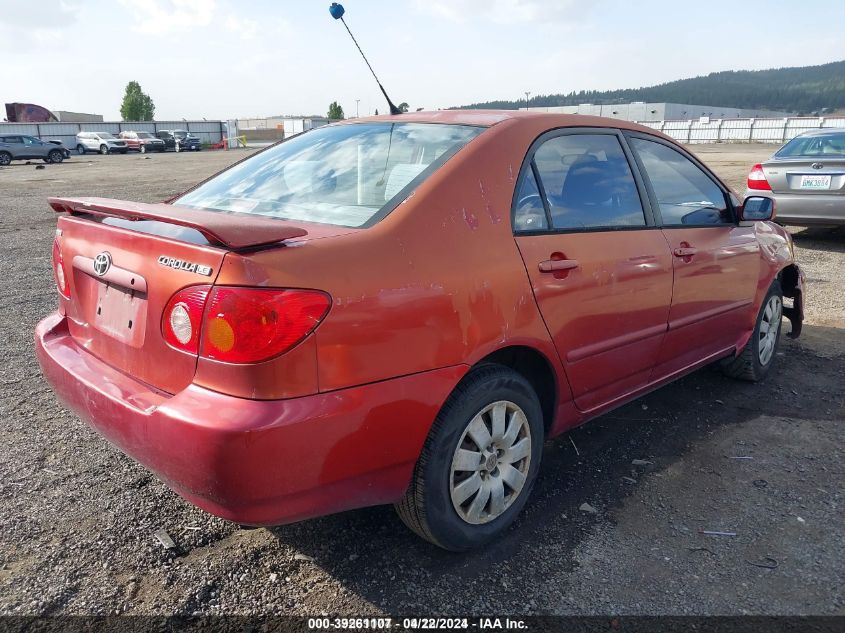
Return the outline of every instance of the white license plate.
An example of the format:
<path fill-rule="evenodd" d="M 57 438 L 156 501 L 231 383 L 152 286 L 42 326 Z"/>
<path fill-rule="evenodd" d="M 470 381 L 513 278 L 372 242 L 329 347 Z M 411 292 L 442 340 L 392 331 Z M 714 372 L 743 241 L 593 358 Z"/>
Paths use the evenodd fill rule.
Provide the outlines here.
<path fill-rule="evenodd" d="M 801 178 L 799 187 L 802 189 L 829 189 L 831 182 L 831 175 L 802 175 Z"/>

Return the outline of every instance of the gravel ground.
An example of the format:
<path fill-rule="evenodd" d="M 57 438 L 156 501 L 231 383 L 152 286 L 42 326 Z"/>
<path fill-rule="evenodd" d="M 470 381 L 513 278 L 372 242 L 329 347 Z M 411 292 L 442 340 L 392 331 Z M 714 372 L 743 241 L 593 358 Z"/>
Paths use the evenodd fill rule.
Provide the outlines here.
<path fill-rule="evenodd" d="M 389 507 L 365 509 L 269 530 L 245 530 L 196 510 L 78 421 L 59 404 L 37 371 L 31 339 L 34 325 L 56 305 L 49 255 L 56 215 L 44 203 L 47 195 L 97 195 L 146 201 L 158 201 L 244 155 L 244 150 L 183 155 L 85 157 L 40 170 L 24 165 L 0 169 L 2 273 L 0 283 L 3 365 L 0 369 L 0 527 L 0 613 L 5 614 L 393 614 L 513 613 L 518 614 L 845 614 L 845 536 L 842 422 L 845 418 L 845 323 L 843 276 L 845 237 L 842 231 L 796 230 L 797 255 L 811 279 L 809 321 L 799 342 L 783 339 L 776 369 L 763 384 L 732 382 L 713 370 L 702 370 L 547 444 L 543 472 L 525 513 L 503 539 L 484 550 L 463 555 L 447 554 L 411 536 Z M 742 193 L 748 166 L 768 156 L 771 146 L 694 146 L 694 149 Z M 152 535 L 164 528 L 177 548 L 166 551 Z M 736 536 L 707 536 L 699 530 L 725 531 Z M 578 510 L 586 501 L 596 512 Z"/>

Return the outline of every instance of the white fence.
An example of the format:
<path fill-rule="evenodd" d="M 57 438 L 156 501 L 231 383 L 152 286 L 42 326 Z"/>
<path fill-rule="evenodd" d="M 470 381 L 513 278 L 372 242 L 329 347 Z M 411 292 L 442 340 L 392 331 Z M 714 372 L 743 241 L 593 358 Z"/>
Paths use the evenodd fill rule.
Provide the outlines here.
<path fill-rule="evenodd" d="M 0 134 L 7 133 L 31 135 L 46 140 L 61 140 L 66 147 L 73 149 L 76 145 L 76 134 L 81 131 L 90 132 L 108 132 L 116 135 L 123 131 L 144 131 L 154 133 L 159 130 L 185 129 L 195 135 L 204 143 L 218 143 L 225 134 L 225 121 L 190 121 L 180 120 L 178 121 L 131 122 L 93 122 L 71 123 L 67 122 L 33 123 L 0 123 Z"/>
<path fill-rule="evenodd" d="M 824 128 L 845 128 L 845 117 L 793 117 L 772 119 L 711 119 L 689 120 L 643 121 L 638 123 L 660 131 L 680 142 L 685 143 L 740 142 L 749 143 L 776 143 L 781 144 L 806 131 Z"/>

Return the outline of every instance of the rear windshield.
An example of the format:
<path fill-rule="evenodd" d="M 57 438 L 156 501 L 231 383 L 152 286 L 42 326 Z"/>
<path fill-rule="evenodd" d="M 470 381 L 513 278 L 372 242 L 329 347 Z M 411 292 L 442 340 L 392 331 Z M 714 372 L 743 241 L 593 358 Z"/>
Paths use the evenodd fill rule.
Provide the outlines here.
<path fill-rule="evenodd" d="M 845 133 L 834 133 L 830 134 L 817 135 L 794 138 L 776 153 L 777 157 L 825 156 L 845 156 Z"/>
<path fill-rule="evenodd" d="M 261 215 L 277 218 L 355 227 L 359 227 L 379 218 L 381 209 L 389 210 L 405 195 L 404 188 L 417 185 L 452 155 L 481 132 L 485 128 L 456 125 L 405 123 L 361 123 L 324 127 L 296 136 L 236 165 L 178 199 L 174 204 L 186 207 Z"/>

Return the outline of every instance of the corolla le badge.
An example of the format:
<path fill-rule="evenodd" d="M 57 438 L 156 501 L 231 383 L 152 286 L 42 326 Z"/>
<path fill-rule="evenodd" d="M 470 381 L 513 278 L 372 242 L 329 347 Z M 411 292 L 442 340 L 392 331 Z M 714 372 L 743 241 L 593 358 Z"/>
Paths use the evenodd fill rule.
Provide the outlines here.
<path fill-rule="evenodd" d="M 210 276 L 212 272 L 212 267 L 195 263 L 165 255 L 161 255 L 158 259 L 158 264 L 171 268 L 191 272 L 206 276 Z"/>
<path fill-rule="evenodd" d="M 104 276 L 110 268 L 112 264 L 112 258 L 109 252 L 102 252 L 96 256 L 93 262 L 93 271 L 99 276 Z"/>

